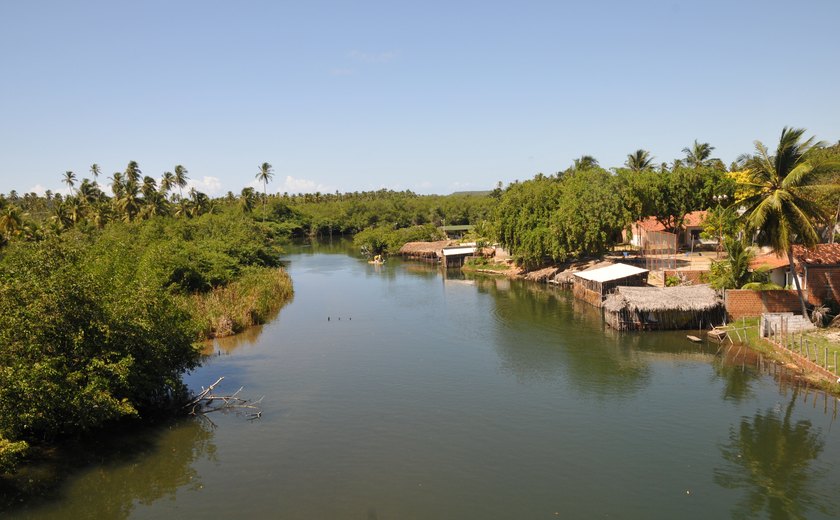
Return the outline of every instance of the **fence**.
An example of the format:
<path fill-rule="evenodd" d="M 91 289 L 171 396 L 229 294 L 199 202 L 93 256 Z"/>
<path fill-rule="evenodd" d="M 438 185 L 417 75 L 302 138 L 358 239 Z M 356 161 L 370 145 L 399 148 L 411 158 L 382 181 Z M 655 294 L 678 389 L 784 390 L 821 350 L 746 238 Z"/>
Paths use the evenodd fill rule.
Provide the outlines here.
<path fill-rule="evenodd" d="M 789 354 L 804 367 L 832 379 L 838 378 L 838 351 L 834 350 L 830 356 L 828 347 L 820 347 L 813 341 L 806 338 L 803 332 L 814 328 L 812 324 L 800 316 L 785 313 L 783 314 L 763 314 L 759 322 L 759 336 L 763 337 L 771 342 L 778 348 Z"/>

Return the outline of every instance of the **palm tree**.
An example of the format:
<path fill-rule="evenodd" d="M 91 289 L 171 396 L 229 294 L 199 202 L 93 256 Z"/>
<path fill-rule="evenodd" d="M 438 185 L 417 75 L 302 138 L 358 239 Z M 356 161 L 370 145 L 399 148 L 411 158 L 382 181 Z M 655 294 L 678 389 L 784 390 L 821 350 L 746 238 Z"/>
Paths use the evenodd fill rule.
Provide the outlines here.
<path fill-rule="evenodd" d="M 121 217 L 124 222 L 131 222 L 138 213 L 140 209 L 139 188 L 136 182 L 129 180 L 125 183 L 122 197 L 116 201 L 117 209 L 122 213 Z"/>
<path fill-rule="evenodd" d="M 172 172 L 164 172 L 161 179 L 160 185 L 160 192 L 165 196 L 167 196 L 169 192 L 174 187 L 175 183 L 175 178 Z"/>
<path fill-rule="evenodd" d="M 592 156 L 588 155 L 584 155 L 579 158 L 575 159 L 572 168 L 575 171 L 591 169 L 595 168 L 599 166 L 599 161 Z"/>
<path fill-rule="evenodd" d="M 256 176 L 257 180 L 263 183 L 264 187 L 263 204 L 263 222 L 265 219 L 265 215 L 266 195 L 266 191 L 267 183 L 271 181 L 273 177 L 273 168 L 271 164 L 265 162 L 260 165 L 259 170 Z"/>
<path fill-rule="evenodd" d="M 765 266 L 751 269 L 751 263 L 754 257 L 753 252 L 749 250 L 741 240 L 732 238 L 726 240 L 727 257 L 721 261 L 713 262 L 707 277 L 708 282 L 714 289 L 744 289 L 757 290 L 782 289 L 769 281 L 769 268 Z"/>
<path fill-rule="evenodd" d="M 650 169 L 653 163 L 653 156 L 650 155 L 650 152 L 642 149 L 638 149 L 634 153 L 628 154 L 625 164 L 629 169 L 635 172 L 639 172 Z"/>
<path fill-rule="evenodd" d="M 20 235 L 24 227 L 24 215 L 19 208 L 13 205 L 7 205 L 0 214 L 0 233 L 7 241 L 16 236 Z"/>
<path fill-rule="evenodd" d="M 118 199 L 122 198 L 123 193 L 125 188 L 123 180 L 123 174 L 120 172 L 115 172 L 111 178 L 112 181 L 111 186 L 112 192 L 115 198 Z"/>
<path fill-rule="evenodd" d="M 156 181 L 153 177 L 149 176 L 145 176 L 143 179 L 143 183 L 141 187 L 141 192 L 143 195 L 144 199 L 151 199 L 157 192 L 157 185 Z"/>
<path fill-rule="evenodd" d="M 715 148 L 708 143 L 699 143 L 696 139 L 693 145 L 682 149 L 682 152 L 686 154 L 685 162 L 691 167 L 696 169 L 708 165 L 710 161 L 711 153 Z"/>
<path fill-rule="evenodd" d="M 750 186 L 758 188 L 758 192 L 742 201 L 746 208 L 746 223 L 749 230 L 757 232 L 762 240 L 772 247 L 775 254 L 787 253 L 789 266 L 800 301 L 803 317 L 808 315 L 801 286 L 795 270 L 792 246 L 798 242 L 810 248 L 819 242 L 819 237 L 811 220 L 822 215 L 820 207 L 808 197 L 807 188 L 814 187 L 816 163 L 812 160 L 814 153 L 823 143 L 815 142 L 813 137 L 801 142 L 805 130 L 783 127 L 775 156 L 771 156 L 766 146 L 759 141 L 755 142 L 756 154 L 746 164 L 751 180 Z"/>
<path fill-rule="evenodd" d="M 90 172 L 92 175 L 94 180 L 94 184 L 96 184 L 98 177 L 101 173 L 101 169 L 97 163 L 95 163 L 90 166 Z"/>
<path fill-rule="evenodd" d="M 66 171 L 62 180 L 62 182 L 66 184 L 70 190 L 72 195 L 73 188 L 76 180 L 75 172 L 70 171 Z"/>
<path fill-rule="evenodd" d="M 256 197 L 254 192 L 254 188 L 250 187 L 247 187 L 242 189 L 239 199 L 239 205 L 244 213 L 252 213 L 255 202 Z"/>
<path fill-rule="evenodd" d="M 133 182 L 138 185 L 142 172 L 139 167 L 138 163 L 135 161 L 130 161 L 127 166 L 125 173 L 125 177 L 127 181 Z"/>
<path fill-rule="evenodd" d="M 181 165 L 176 165 L 174 169 L 174 184 L 179 187 L 179 197 L 183 199 L 183 194 L 182 189 L 187 186 L 188 182 L 187 169 Z"/>

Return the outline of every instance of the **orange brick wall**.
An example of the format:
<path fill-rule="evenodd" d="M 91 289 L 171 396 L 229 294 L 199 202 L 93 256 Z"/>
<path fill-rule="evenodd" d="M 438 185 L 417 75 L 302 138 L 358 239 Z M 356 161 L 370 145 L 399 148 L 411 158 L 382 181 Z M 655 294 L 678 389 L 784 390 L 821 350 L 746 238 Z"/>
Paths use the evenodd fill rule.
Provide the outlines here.
<path fill-rule="evenodd" d="M 812 304 L 819 305 L 829 300 L 840 302 L 840 268 L 835 267 L 831 268 L 822 268 L 809 266 L 808 270 L 807 283 L 808 301 Z"/>
<path fill-rule="evenodd" d="M 793 290 L 754 291 L 748 290 L 726 290 L 725 295 L 725 302 L 727 313 L 731 319 L 759 316 L 763 313 L 772 312 L 788 312 L 801 313 L 797 292 Z"/>

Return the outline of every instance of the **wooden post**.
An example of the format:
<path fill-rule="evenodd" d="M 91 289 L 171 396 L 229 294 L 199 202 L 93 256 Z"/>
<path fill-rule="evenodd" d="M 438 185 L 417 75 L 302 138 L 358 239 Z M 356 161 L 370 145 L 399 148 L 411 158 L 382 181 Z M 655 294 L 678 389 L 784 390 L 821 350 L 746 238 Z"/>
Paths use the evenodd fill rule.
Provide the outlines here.
<path fill-rule="evenodd" d="M 828 349 L 826 346 L 824 349 L 824 359 L 823 366 L 827 371 L 828 365 Z"/>

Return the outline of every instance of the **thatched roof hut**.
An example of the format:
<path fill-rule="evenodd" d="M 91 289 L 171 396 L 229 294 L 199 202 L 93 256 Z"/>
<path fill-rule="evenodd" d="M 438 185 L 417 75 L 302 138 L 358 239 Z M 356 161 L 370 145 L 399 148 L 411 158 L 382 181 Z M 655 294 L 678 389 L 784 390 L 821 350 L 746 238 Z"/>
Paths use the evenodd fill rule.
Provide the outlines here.
<path fill-rule="evenodd" d="M 457 243 L 457 241 L 445 240 L 432 242 L 409 242 L 403 245 L 398 252 L 398 254 L 414 258 L 433 259 L 437 259 L 441 257 L 443 248 Z"/>
<path fill-rule="evenodd" d="M 668 330 L 698 328 L 723 321 L 724 313 L 723 299 L 720 294 L 707 285 L 672 287 L 618 287 L 615 292 L 607 297 L 603 304 L 606 320 L 609 325 L 619 330 L 646 330 L 653 329 Z"/>

